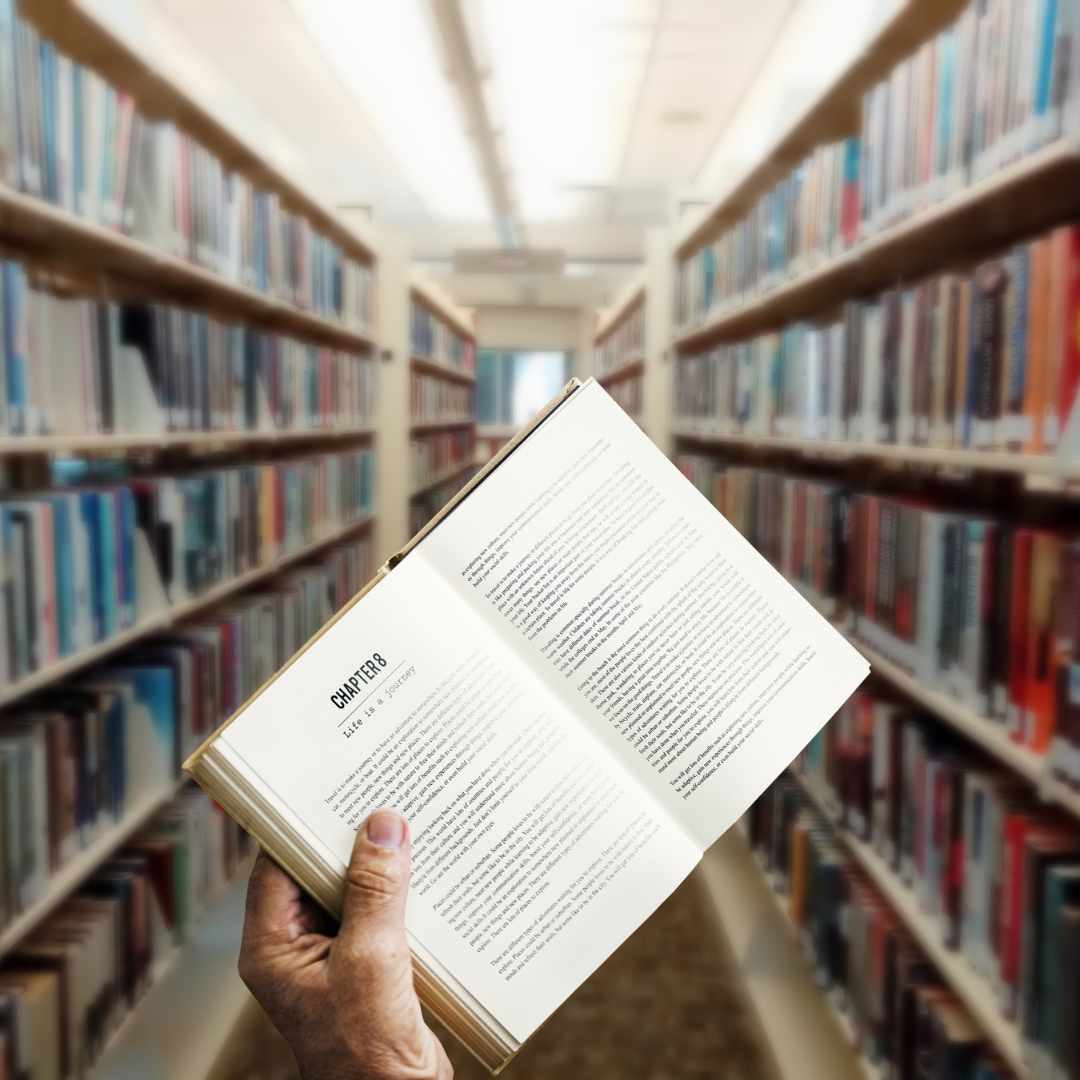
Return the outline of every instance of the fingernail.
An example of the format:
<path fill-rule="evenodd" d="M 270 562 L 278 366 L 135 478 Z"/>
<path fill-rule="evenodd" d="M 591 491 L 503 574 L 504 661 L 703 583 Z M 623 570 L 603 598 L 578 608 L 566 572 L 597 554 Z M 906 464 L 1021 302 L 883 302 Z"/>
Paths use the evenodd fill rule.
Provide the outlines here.
<path fill-rule="evenodd" d="M 402 846 L 405 836 L 405 822 L 403 817 L 394 811 L 390 810 L 379 810 L 372 814 L 367 821 L 366 830 L 368 839 L 377 846 L 389 849 L 396 849 Z"/>

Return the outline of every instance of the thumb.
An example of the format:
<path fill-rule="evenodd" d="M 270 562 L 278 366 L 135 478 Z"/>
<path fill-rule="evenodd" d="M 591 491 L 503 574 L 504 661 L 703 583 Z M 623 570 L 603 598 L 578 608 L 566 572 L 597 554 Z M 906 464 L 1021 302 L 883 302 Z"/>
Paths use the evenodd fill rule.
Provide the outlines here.
<path fill-rule="evenodd" d="M 407 823 L 401 815 L 391 809 L 381 809 L 372 813 L 356 835 L 346 880 L 339 937 L 350 950 L 365 953 L 375 951 L 385 958 L 400 950 L 408 963 L 408 948 L 403 927 L 410 874 L 410 841 Z"/>

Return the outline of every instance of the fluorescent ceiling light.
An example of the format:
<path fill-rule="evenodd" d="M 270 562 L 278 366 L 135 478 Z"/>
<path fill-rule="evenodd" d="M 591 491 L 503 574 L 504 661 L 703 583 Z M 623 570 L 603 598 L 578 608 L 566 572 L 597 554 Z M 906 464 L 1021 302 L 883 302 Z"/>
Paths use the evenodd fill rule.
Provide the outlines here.
<path fill-rule="evenodd" d="M 492 58 L 493 78 L 485 90 L 494 115 L 511 119 L 504 135 L 512 189 L 516 192 L 525 222 L 565 219 L 581 204 L 579 194 L 565 189 L 585 185 L 609 186 L 617 181 L 657 19 L 657 0 L 545 0 L 541 3 L 504 0 L 466 0 L 464 7 L 471 37 L 482 42 L 481 51 Z"/>
<path fill-rule="evenodd" d="M 413 188 L 435 219 L 469 223 L 490 222 L 492 210 L 454 95 L 443 73 L 425 7 L 427 0 L 290 0 L 291 4 L 391 153 L 395 156 Z M 312 116 L 313 125 L 327 120 Z"/>

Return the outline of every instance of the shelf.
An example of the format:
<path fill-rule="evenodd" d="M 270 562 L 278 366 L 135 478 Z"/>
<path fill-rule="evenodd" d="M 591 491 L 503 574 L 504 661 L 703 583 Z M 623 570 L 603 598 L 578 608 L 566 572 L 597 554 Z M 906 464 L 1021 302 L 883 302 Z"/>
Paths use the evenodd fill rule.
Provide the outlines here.
<path fill-rule="evenodd" d="M 643 358 L 637 356 L 609 372 L 596 376 L 596 381 L 602 386 L 612 385 L 632 377 L 642 375 L 645 367 Z"/>
<path fill-rule="evenodd" d="M 816 984 L 785 912 L 737 828 L 732 829 L 706 853 L 697 874 L 708 893 L 711 907 L 730 954 L 731 964 L 742 975 L 741 988 L 772 1057 L 776 1074 L 783 1080 L 876 1080 L 876 1075 L 857 1054 L 851 1045 L 851 1029 Z"/>
<path fill-rule="evenodd" d="M 456 465 L 428 481 L 416 487 L 410 494 L 410 500 L 418 498 L 451 481 L 476 467 L 473 462 Z"/>
<path fill-rule="evenodd" d="M 49 878 L 47 889 L 43 896 L 0 930 L 0 959 L 4 956 L 78 888 L 102 862 L 108 858 L 177 795 L 186 782 L 182 778 L 162 790 L 145 797 L 113 826 L 70 859 L 58 872 Z"/>
<path fill-rule="evenodd" d="M 109 434 L 0 436 L 0 458 L 23 455 L 54 454 L 105 455 L 157 452 L 188 449 L 204 454 L 251 446 L 359 440 L 373 435 L 374 428 L 366 426 L 357 428 L 220 432 L 174 432 L 154 434 L 113 435 Z"/>
<path fill-rule="evenodd" d="M 413 299 L 425 306 L 437 317 L 448 324 L 456 331 L 471 341 L 475 342 L 475 332 L 466 311 L 458 307 L 451 298 L 429 282 L 421 279 L 414 274 L 410 281 L 410 293 Z"/>
<path fill-rule="evenodd" d="M 341 347 L 365 350 L 376 344 L 372 332 L 349 327 L 230 280 L 214 272 L 46 202 L 0 184 L 0 236 L 15 240 L 32 252 L 62 259 L 66 272 L 77 266 L 97 276 L 106 271 L 140 284 L 144 291 L 149 284 L 155 292 L 166 291 L 171 298 L 203 307 L 212 312 L 251 318 L 275 329 L 325 341 Z"/>
<path fill-rule="evenodd" d="M 942 269 L 964 257 L 977 257 L 1060 222 L 1080 207 L 1080 140 L 1066 137 L 961 189 L 951 196 L 861 240 L 853 249 L 807 270 L 746 301 L 714 312 L 698 325 L 677 331 L 675 345 L 683 351 L 714 341 L 752 335 L 791 320 L 816 315 L 840 301 L 879 292 L 901 281 Z"/>
<path fill-rule="evenodd" d="M 884 679 L 931 714 L 978 745 L 996 760 L 1032 784 L 1042 798 L 1080 820 L 1080 793 L 1052 776 L 1050 758 L 1012 740 L 999 721 L 980 715 L 942 692 L 926 686 L 852 633 L 846 631 L 846 636 L 871 664 L 872 672 Z"/>
<path fill-rule="evenodd" d="M 371 524 L 374 515 L 370 515 L 336 529 L 298 550 L 213 587 L 198 596 L 167 608 L 112 637 L 74 655 L 63 658 L 0 689 L 0 707 L 4 707 L 30 694 L 83 669 L 152 634 L 157 633 L 238 593 L 252 585 L 269 579 L 285 569 L 350 536 Z"/>
<path fill-rule="evenodd" d="M 819 145 L 855 134 L 859 128 L 859 107 L 864 91 L 887 75 L 901 61 L 909 56 L 918 45 L 950 24 L 966 6 L 967 0 L 892 0 L 877 29 L 859 55 L 822 93 L 808 103 L 805 111 L 795 114 L 788 129 L 771 145 L 757 165 L 748 170 L 728 192 L 681 231 L 676 250 L 677 256 L 687 255 L 712 238 L 724 223 L 738 218 L 768 189 L 783 179 Z"/>
<path fill-rule="evenodd" d="M 815 804 L 834 826 L 837 834 L 854 859 L 874 882 L 908 930 L 933 963 L 955 995 L 961 1000 L 985 1035 L 1018 1076 L 1028 1077 L 1017 1026 L 1003 1016 L 988 982 L 973 971 L 960 952 L 947 949 L 942 940 L 939 926 L 922 911 L 910 889 L 903 885 L 884 860 L 868 845 L 860 841 L 839 825 L 836 812 L 831 803 L 807 778 L 793 770 L 792 774 Z"/>
<path fill-rule="evenodd" d="M 1063 484 L 1080 481 L 1080 462 L 1063 463 L 1055 454 L 1035 455 L 1003 451 L 935 448 L 741 434 L 726 434 L 710 431 L 707 422 L 701 425 L 676 422 L 673 427 L 674 437 L 709 445 L 737 447 L 760 452 L 787 452 L 806 458 L 826 458 L 840 462 L 870 461 L 927 468 L 1004 473 L 1039 478 Z"/>
<path fill-rule="evenodd" d="M 474 417 L 465 418 L 436 420 L 423 420 L 410 422 L 410 431 L 414 433 L 421 433 L 458 428 L 473 426 L 476 422 Z"/>
<path fill-rule="evenodd" d="M 187 943 L 178 947 L 163 965 L 159 975 L 116 1032 L 90 1074 L 91 1080 L 202 1080 L 209 1075 L 251 998 L 236 970 L 248 877 L 245 863 L 223 894 L 212 902 Z"/>
<path fill-rule="evenodd" d="M 646 295 L 646 284 L 639 282 L 635 282 L 630 285 L 622 297 L 618 299 L 609 313 L 600 319 L 594 338 L 594 346 L 599 347 L 634 309 L 644 302 Z"/>
<path fill-rule="evenodd" d="M 445 364 L 414 354 L 411 359 L 411 363 L 414 370 L 467 384 L 475 384 L 476 380 L 475 374 L 451 367 Z"/>
<path fill-rule="evenodd" d="M 119 35 L 101 13 L 118 11 L 134 23 L 133 37 L 139 25 L 137 5 L 110 5 L 107 0 L 21 0 L 20 12 L 33 21 L 65 54 L 92 67 L 120 89 L 132 94 L 146 113 L 154 118 L 168 118 L 222 158 L 227 165 L 244 173 L 252 181 L 281 194 L 287 204 L 307 215 L 316 227 L 334 239 L 346 252 L 366 263 L 375 259 L 377 243 L 365 227 L 343 221 L 339 214 L 300 183 L 279 164 L 271 161 L 262 150 L 221 122 L 213 112 L 216 102 L 203 102 L 191 93 L 190 83 L 179 74 L 172 78 L 156 66 L 156 60 L 144 60 L 126 38 L 123 28 Z M 128 23 L 117 17 L 115 21 L 125 29 Z"/>

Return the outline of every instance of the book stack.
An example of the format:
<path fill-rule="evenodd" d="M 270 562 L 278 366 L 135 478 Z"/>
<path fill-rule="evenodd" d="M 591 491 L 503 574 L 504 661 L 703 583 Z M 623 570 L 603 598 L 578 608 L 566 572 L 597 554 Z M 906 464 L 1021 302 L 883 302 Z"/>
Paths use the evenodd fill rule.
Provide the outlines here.
<path fill-rule="evenodd" d="M 75 435 L 126 433 L 356 430 L 367 426 L 373 417 L 375 381 L 373 364 L 365 357 L 214 318 L 201 312 L 163 304 L 122 304 L 64 297 L 33 287 L 19 262 L 0 263 L 4 336 L 0 350 L 0 434 Z"/>
<path fill-rule="evenodd" d="M 1029 787 L 995 768 L 972 762 L 968 749 L 909 706 L 863 690 L 804 752 L 799 765 L 806 782 L 835 806 L 837 825 L 865 849 L 870 849 L 908 889 L 948 950 L 958 950 L 992 993 L 1003 1016 L 1017 1022 L 1032 1075 L 1075 1076 L 1080 1069 L 1070 993 L 1080 930 L 1080 828 L 1049 810 Z"/>
<path fill-rule="evenodd" d="M 444 432 L 413 436 L 410 441 L 411 476 L 414 491 L 418 492 L 426 487 L 439 483 L 443 478 L 451 479 L 473 464 L 475 457 L 475 428 L 465 430 Z"/>
<path fill-rule="evenodd" d="M 758 550 L 823 613 L 831 617 L 840 613 L 847 581 L 847 529 L 848 493 L 838 485 L 764 471 L 735 467 L 717 468 L 714 459 L 700 455 L 682 454 L 675 462 L 683 473 Z"/>
<path fill-rule="evenodd" d="M 165 633 L 149 637 L 98 667 L 39 694 L 5 715 L 0 747 L 0 803 L 5 809 L 0 836 L 0 928 L 48 894 L 51 879 L 151 798 L 175 785 L 181 762 L 205 736 L 234 711 L 368 581 L 373 569 L 370 539 L 364 538 L 329 549 L 315 562 L 284 574 L 268 587 L 244 595 Z"/>
<path fill-rule="evenodd" d="M 862 95 L 859 124 L 845 140 L 816 148 L 806 160 L 747 209 L 739 205 L 718 238 L 690 253 L 679 264 L 676 283 L 676 321 L 690 329 L 716 312 L 732 309 L 788 280 L 836 259 L 900 221 L 934 205 L 1022 158 L 1080 129 L 1080 77 L 1072 60 L 1080 46 L 1080 5 L 1074 0 L 970 0 L 954 23 L 918 47 Z"/>
<path fill-rule="evenodd" d="M 214 803 L 191 789 L 181 795 L 126 846 L 104 862 L 93 875 L 42 924 L 16 946 L 0 965 L 0 1059 L 7 1075 L 54 1080 L 89 1075 L 112 1036 L 137 1004 L 178 947 L 187 941 L 201 910 L 220 894 L 251 846 L 246 836 Z"/>
<path fill-rule="evenodd" d="M 849 632 L 918 681 L 968 709 L 1017 745 L 1039 755 L 1049 755 L 1054 771 L 1066 782 L 1080 786 L 1080 719 L 1075 688 L 1080 682 L 1080 544 L 1074 532 L 1032 527 L 930 506 L 926 502 L 850 492 L 839 486 L 762 470 L 719 467 L 708 457 L 682 454 L 675 462 L 741 532 L 828 616 L 846 615 Z"/>
<path fill-rule="evenodd" d="M 786 903 L 789 914 L 813 962 L 817 981 L 836 1008 L 851 1021 L 860 1054 L 884 1077 L 969 1077 L 973 1080 L 1007 1080 L 1014 1074 L 987 1043 L 965 1005 L 944 985 L 934 966 L 894 915 L 887 899 L 838 844 L 832 827 L 790 778 L 782 778 L 761 797 L 746 817 L 750 842 Z"/>
<path fill-rule="evenodd" d="M 1080 376 L 1080 349 L 1074 332 L 1078 299 L 1075 283 L 1080 277 L 1080 226 L 1066 225 L 964 271 L 939 275 L 866 301 L 849 301 L 842 319 L 820 325 L 798 324 L 744 343 L 726 344 L 679 362 L 676 379 L 677 417 L 695 433 L 738 434 L 943 449 L 1010 450 L 1032 454 L 1055 453 L 1076 405 Z"/>
<path fill-rule="evenodd" d="M 410 418 L 415 423 L 457 422 L 472 423 L 475 413 L 475 389 L 470 385 L 448 381 L 437 376 L 413 370 L 410 374 Z"/>
<path fill-rule="evenodd" d="M 475 342 L 426 305 L 414 297 L 411 302 L 410 313 L 410 340 L 412 356 L 466 375 L 474 375 L 476 368 Z"/>
<path fill-rule="evenodd" d="M 374 296 L 371 269 L 347 255 L 304 216 L 289 209 L 276 192 L 259 190 L 250 180 L 229 170 L 220 158 L 173 124 L 149 118 L 138 111 L 134 97 L 65 55 L 16 12 L 12 0 L 0 2 L 0 179 L 8 186 L 207 269 L 225 278 L 354 329 L 371 326 Z"/>
<path fill-rule="evenodd" d="M 373 454 L 369 448 L 321 456 L 58 489 L 0 500 L 0 623 L 4 628 L 0 658 L 0 687 L 114 637 L 165 610 L 293 552 L 372 512 Z"/>
<path fill-rule="evenodd" d="M 611 384 L 606 387 L 609 394 L 620 406 L 629 415 L 640 423 L 643 419 L 644 397 L 644 377 L 639 375 L 633 377 L 620 380 Z"/>
<path fill-rule="evenodd" d="M 715 307 L 722 308 L 852 248 L 858 238 L 860 221 L 859 189 L 860 143 L 855 137 L 817 148 L 797 169 L 759 199 L 745 216 L 677 267 L 675 324 L 682 326 L 700 321 Z"/>
<path fill-rule="evenodd" d="M 613 330 L 609 331 L 595 347 L 595 371 L 597 379 L 603 382 L 606 376 L 613 375 L 622 369 L 643 359 L 645 343 L 645 307 L 643 303 L 639 303 L 624 314 Z"/>

